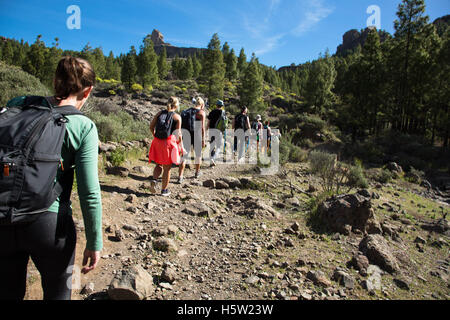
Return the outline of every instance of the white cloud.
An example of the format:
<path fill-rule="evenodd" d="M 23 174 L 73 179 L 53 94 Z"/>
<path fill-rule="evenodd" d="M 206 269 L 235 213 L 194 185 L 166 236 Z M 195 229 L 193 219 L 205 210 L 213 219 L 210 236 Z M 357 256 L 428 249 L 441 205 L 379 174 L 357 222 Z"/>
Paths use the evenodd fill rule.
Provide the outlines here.
<path fill-rule="evenodd" d="M 265 40 L 267 41 L 262 48 L 259 49 L 255 51 L 255 53 L 257 56 L 261 56 L 273 50 L 279 46 L 281 41 L 285 35 L 284 34 L 281 34 L 274 36 L 267 39 Z"/>
<path fill-rule="evenodd" d="M 303 21 L 292 30 L 292 34 L 295 36 L 300 36 L 304 34 L 311 29 L 321 21 L 329 16 L 334 10 L 334 8 L 329 6 L 325 6 L 321 0 L 314 0 L 309 3 L 309 7 L 304 15 Z"/>
<path fill-rule="evenodd" d="M 334 10 L 334 8 L 324 4 L 324 0 L 295 0 L 297 1 L 267 0 L 265 9 L 263 9 L 265 18 L 261 20 L 260 15 L 252 16 L 252 11 L 247 11 L 241 12 L 242 18 L 242 24 L 248 35 L 258 43 L 255 54 L 260 56 L 272 51 L 281 46 L 285 37 L 289 35 L 299 37 L 303 35 L 330 15 Z M 302 19 L 299 25 L 289 21 L 296 12 L 300 13 L 296 15 Z M 280 24 L 284 26 L 284 30 L 280 30 Z"/>

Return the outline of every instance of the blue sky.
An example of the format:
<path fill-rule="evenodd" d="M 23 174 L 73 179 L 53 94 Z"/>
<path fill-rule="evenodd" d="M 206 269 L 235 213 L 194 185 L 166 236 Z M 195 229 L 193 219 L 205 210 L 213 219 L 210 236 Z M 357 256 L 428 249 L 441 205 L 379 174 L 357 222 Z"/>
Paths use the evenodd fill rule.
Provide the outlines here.
<path fill-rule="evenodd" d="M 381 28 L 393 34 L 393 23 L 400 0 L 139 0 L 90 0 L 43 0 L 37 1 L 13 0 L 0 0 L 0 35 L 33 43 L 38 34 L 42 34 L 45 43 L 51 46 L 57 36 L 60 40 L 60 47 L 64 49 L 80 50 L 89 42 L 92 47 L 102 47 L 106 55 L 112 50 L 115 55 L 128 52 L 131 45 L 139 47 L 143 38 L 155 28 L 161 31 L 166 41 L 176 46 L 197 47 L 206 47 L 213 34 L 217 32 L 222 42 L 227 41 L 237 53 L 243 46 L 249 58 L 254 51 L 263 64 L 279 67 L 293 63 L 298 64 L 315 59 L 328 48 L 331 54 L 335 53 L 337 47 L 342 41 L 343 34 L 350 29 L 365 29 L 370 14 L 366 12 L 369 5 L 378 5 L 381 13 Z M 427 13 L 432 21 L 437 18 L 450 13 L 450 0 L 426 0 Z M 70 5 L 79 5 L 81 12 L 81 30 L 69 30 L 66 26 L 66 22 L 70 15 L 65 12 Z"/>

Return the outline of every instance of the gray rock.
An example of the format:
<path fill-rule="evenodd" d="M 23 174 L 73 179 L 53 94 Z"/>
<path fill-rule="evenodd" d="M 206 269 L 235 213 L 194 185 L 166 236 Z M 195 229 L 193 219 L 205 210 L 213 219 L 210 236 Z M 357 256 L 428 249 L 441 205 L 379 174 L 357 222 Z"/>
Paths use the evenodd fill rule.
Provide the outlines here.
<path fill-rule="evenodd" d="M 382 272 L 380 268 L 376 266 L 372 265 L 370 265 L 367 270 L 367 272 L 369 275 L 368 279 L 363 280 L 361 284 L 362 284 L 362 287 L 373 294 L 376 290 L 381 290 L 381 276 Z"/>
<path fill-rule="evenodd" d="M 173 225 L 169 225 L 167 228 L 168 234 L 171 235 L 175 235 L 179 230 L 179 228 L 177 226 Z"/>
<path fill-rule="evenodd" d="M 203 182 L 203 186 L 209 188 L 214 188 L 216 187 L 216 183 L 215 180 L 210 179 L 208 180 L 207 180 Z"/>
<path fill-rule="evenodd" d="M 135 203 L 137 199 L 137 196 L 134 194 L 130 194 L 130 196 L 129 194 L 125 200 L 127 202 L 131 203 Z"/>
<path fill-rule="evenodd" d="M 153 235 L 151 236 L 158 237 L 163 237 L 168 235 L 168 229 L 166 228 L 157 228 L 153 229 L 151 233 Z"/>
<path fill-rule="evenodd" d="M 105 143 L 100 142 L 99 145 L 99 151 L 103 153 L 112 152 L 110 151 L 115 151 L 117 147 L 116 146 L 111 144 Z"/>
<path fill-rule="evenodd" d="M 414 241 L 414 243 L 422 244 L 426 244 L 426 240 L 419 236 L 418 235 Z"/>
<path fill-rule="evenodd" d="M 152 244 L 154 249 L 158 251 L 168 252 L 173 251 L 178 251 L 178 248 L 174 240 L 167 238 L 160 238 L 155 240 L 154 240 Z"/>
<path fill-rule="evenodd" d="M 402 173 L 403 171 L 402 167 L 396 163 L 395 162 L 391 162 L 387 164 L 386 167 L 387 170 L 392 171 L 398 173 Z"/>
<path fill-rule="evenodd" d="M 125 236 L 123 232 L 120 228 L 117 228 L 115 231 L 115 240 L 117 241 L 121 241 L 125 239 Z"/>
<path fill-rule="evenodd" d="M 409 291 L 410 289 L 409 285 L 405 280 L 397 278 L 396 278 L 392 280 L 394 281 L 394 282 L 397 286 L 398 287 L 403 290 Z"/>
<path fill-rule="evenodd" d="M 128 177 L 129 173 L 130 173 L 128 169 L 123 167 L 119 167 L 117 166 L 115 167 L 110 167 L 106 169 L 106 173 L 110 175 L 114 175 L 122 177 Z"/>
<path fill-rule="evenodd" d="M 367 269 L 369 266 L 369 261 L 367 257 L 360 253 L 358 253 L 354 255 L 349 263 L 349 265 L 359 271 L 360 271 L 360 274 L 364 275 L 367 273 Z"/>
<path fill-rule="evenodd" d="M 159 286 L 162 288 L 169 290 L 173 290 L 173 288 L 171 284 L 170 283 L 162 282 L 158 284 L 160 285 Z"/>
<path fill-rule="evenodd" d="M 137 173 L 142 174 L 146 176 L 148 176 L 152 175 L 153 172 L 151 168 L 146 166 L 137 166 L 132 169 L 132 170 Z"/>
<path fill-rule="evenodd" d="M 166 267 L 163 271 L 161 275 L 161 279 L 166 281 L 169 283 L 173 283 L 177 278 L 177 274 L 175 270 L 169 267 Z"/>
<path fill-rule="evenodd" d="M 390 273 L 394 273 L 398 271 L 399 267 L 398 262 L 391 251 L 389 244 L 386 241 L 381 235 L 368 235 L 361 241 L 359 246 L 359 250 L 364 253 L 370 262 L 379 266 L 383 269 Z"/>
<path fill-rule="evenodd" d="M 108 296 L 113 300 L 143 300 L 148 298 L 154 293 L 153 280 L 152 276 L 146 271 L 141 267 L 136 265 L 125 271 L 124 271 L 113 279 L 108 289 Z"/>
<path fill-rule="evenodd" d="M 324 287 L 329 287 L 331 284 L 331 282 L 327 279 L 325 274 L 321 271 L 320 270 L 316 271 L 309 271 L 306 277 L 310 280 L 315 284 Z"/>
<path fill-rule="evenodd" d="M 363 196 L 358 193 L 334 197 L 327 200 L 318 206 L 318 213 L 322 222 L 330 231 L 337 232 L 347 235 L 348 233 L 348 225 L 351 226 L 353 231 L 358 230 L 364 232 L 373 229 L 372 224 L 377 224 L 372 207 L 371 199 Z"/>
<path fill-rule="evenodd" d="M 242 184 L 240 180 L 236 178 L 230 177 L 224 177 L 220 179 L 220 180 L 226 183 L 229 187 L 234 189 L 235 188 L 241 188 L 242 186 Z"/>
<path fill-rule="evenodd" d="M 94 293 L 94 290 L 95 286 L 93 282 L 89 282 L 91 283 L 86 284 L 82 289 L 80 293 L 80 294 L 84 295 L 88 295 Z"/>
<path fill-rule="evenodd" d="M 210 215 L 210 211 L 211 211 L 209 207 L 203 204 L 199 203 L 200 204 L 196 204 L 190 205 L 186 207 L 181 211 L 189 215 L 201 217 L 207 217 Z"/>
<path fill-rule="evenodd" d="M 217 180 L 219 181 L 216 181 L 215 186 L 216 189 L 229 189 L 230 187 L 227 183 L 221 180 Z"/>
<path fill-rule="evenodd" d="M 355 285 L 355 280 L 346 272 L 338 268 L 334 270 L 333 279 L 341 285 L 348 289 L 353 289 Z"/>
<path fill-rule="evenodd" d="M 309 301 L 312 300 L 312 296 L 309 294 L 304 292 L 300 294 L 300 298 L 303 300 Z"/>
<path fill-rule="evenodd" d="M 256 285 L 259 281 L 260 280 L 259 277 L 255 276 L 251 276 L 249 277 L 244 281 L 248 284 L 251 285 Z"/>

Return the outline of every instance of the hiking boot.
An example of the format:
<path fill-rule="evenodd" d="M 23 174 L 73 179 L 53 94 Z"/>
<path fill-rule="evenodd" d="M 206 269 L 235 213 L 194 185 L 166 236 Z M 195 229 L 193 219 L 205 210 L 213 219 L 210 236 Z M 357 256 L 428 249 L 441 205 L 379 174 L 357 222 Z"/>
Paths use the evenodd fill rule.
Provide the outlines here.
<path fill-rule="evenodd" d="M 196 172 L 195 175 L 195 179 L 196 179 L 202 176 L 204 174 L 201 172 Z"/>
<path fill-rule="evenodd" d="M 171 192 L 167 189 L 161 191 L 161 195 L 164 197 L 167 197 L 171 195 Z"/>
<path fill-rule="evenodd" d="M 157 193 L 156 188 L 156 180 L 152 179 L 150 182 L 150 191 L 152 194 L 156 194 Z"/>

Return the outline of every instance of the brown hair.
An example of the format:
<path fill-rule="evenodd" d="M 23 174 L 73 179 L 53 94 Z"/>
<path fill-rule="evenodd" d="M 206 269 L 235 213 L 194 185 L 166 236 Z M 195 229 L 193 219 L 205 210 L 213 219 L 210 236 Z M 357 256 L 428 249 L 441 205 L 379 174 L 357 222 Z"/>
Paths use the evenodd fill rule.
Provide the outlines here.
<path fill-rule="evenodd" d="M 95 85 L 96 77 L 95 73 L 90 63 L 84 59 L 66 56 L 59 61 L 55 74 L 54 82 L 55 98 L 58 100 L 66 99 L 71 95 L 79 93 L 85 88 Z"/>

